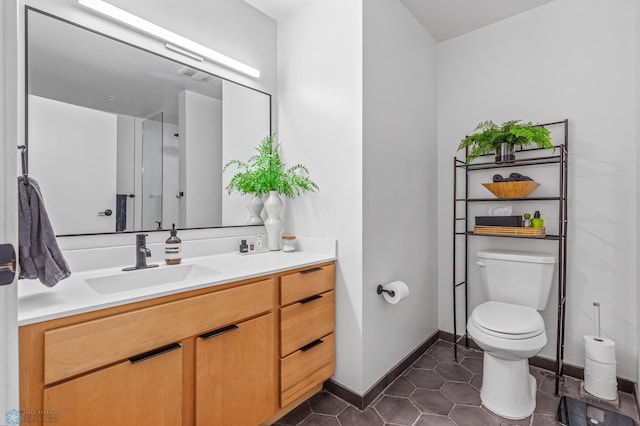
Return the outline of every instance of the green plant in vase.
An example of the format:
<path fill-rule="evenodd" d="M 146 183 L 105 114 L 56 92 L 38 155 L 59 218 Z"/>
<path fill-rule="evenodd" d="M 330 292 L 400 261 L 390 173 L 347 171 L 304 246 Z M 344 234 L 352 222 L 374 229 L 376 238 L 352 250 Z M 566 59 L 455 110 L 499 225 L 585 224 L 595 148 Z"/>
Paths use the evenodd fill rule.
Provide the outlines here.
<path fill-rule="evenodd" d="M 282 161 L 279 154 L 280 144 L 275 143 L 273 136 L 266 136 L 256 149 L 257 153 L 246 162 L 235 160 L 230 161 L 224 166 L 223 171 L 234 165 L 238 170 L 226 188 L 230 194 L 235 191 L 241 194 L 247 194 L 262 195 L 274 191 L 289 198 L 294 198 L 307 191 L 316 192 L 319 188 L 309 177 L 308 169 L 300 163 L 285 169 L 285 165 Z"/>
<path fill-rule="evenodd" d="M 280 145 L 275 142 L 273 134 L 264 138 L 256 149 L 257 153 L 246 162 L 233 160 L 224 165 L 223 171 L 230 167 L 235 166 L 237 171 L 226 188 L 231 193 L 235 191 L 241 194 L 253 194 L 257 196 L 270 194 L 264 204 L 268 216 L 265 222 L 269 239 L 269 250 L 279 250 L 279 235 L 282 225 L 279 218 L 279 213 L 282 207 L 282 202 L 279 195 L 283 195 L 289 198 L 294 198 L 305 192 L 315 192 L 319 189 L 316 183 L 310 179 L 307 168 L 300 163 L 287 168 L 280 156 Z"/>
<path fill-rule="evenodd" d="M 539 125 L 535 125 L 530 122 L 526 123 L 520 123 L 521 120 L 513 120 L 505 122 L 498 126 L 493 121 L 489 120 L 478 124 L 474 130 L 473 134 L 462 139 L 458 147 L 458 151 L 465 149 L 469 149 L 466 159 L 467 164 L 479 156 L 493 152 L 496 152 L 496 162 L 511 162 L 515 160 L 515 147 L 519 145 L 523 146 L 532 144 L 536 144 L 538 148 L 551 149 L 555 150 L 555 146 L 551 143 L 550 132 L 544 127 Z"/>

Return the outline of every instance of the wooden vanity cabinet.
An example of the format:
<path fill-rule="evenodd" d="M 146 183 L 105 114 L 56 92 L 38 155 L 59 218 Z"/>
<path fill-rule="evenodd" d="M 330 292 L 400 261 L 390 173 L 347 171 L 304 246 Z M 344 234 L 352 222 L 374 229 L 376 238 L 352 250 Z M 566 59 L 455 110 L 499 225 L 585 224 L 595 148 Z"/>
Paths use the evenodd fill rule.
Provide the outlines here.
<path fill-rule="evenodd" d="M 285 407 L 319 384 L 330 378 L 334 373 L 335 368 L 334 357 L 334 268 L 333 264 L 312 267 L 282 276 L 280 282 L 280 318 L 279 322 L 280 332 L 280 406 Z"/>
<path fill-rule="evenodd" d="M 140 355 L 68 381 L 45 388 L 43 406 L 44 412 L 57 413 L 52 420 L 57 424 L 73 426 L 109 426 L 121 424 L 140 425 L 165 425 L 170 426 L 182 424 L 182 368 L 183 360 L 182 347 L 178 344 L 173 344 L 145 354 Z"/>
<path fill-rule="evenodd" d="M 272 415 L 277 407 L 277 395 L 274 391 L 277 387 L 273 354 L 275 349 L 274 313 L 270 313 L 254 319 L 224 327 L 202 335 L 196 339 L 195 410 L 195 424 L 199 426 L 222 425 L 257 425 Z"/>
<path fill-rule="evenodd" d="M 271 423 L 319 388 L 334 372 L 333 262 L 320 265 L 158 298 L 19 327 L 20 379 L 20 408 L 26 413 L 45 413 L 59 425 L 195 425 L 254 426 Z M 29 417 L 29 424 L 47 425 L 37 415 Z"/>

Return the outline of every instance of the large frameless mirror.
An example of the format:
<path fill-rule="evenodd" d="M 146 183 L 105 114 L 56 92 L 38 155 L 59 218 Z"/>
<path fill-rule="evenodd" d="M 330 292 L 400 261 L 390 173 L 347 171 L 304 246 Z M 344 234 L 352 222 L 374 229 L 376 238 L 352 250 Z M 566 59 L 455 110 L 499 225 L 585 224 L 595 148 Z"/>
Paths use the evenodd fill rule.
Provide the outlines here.
<path fill-rule="evenodd" d="M 41 186 L 50 218 L 58 235 L 72 235 L 169 229 L 174 224 L 181 229 L 245 225 L 249 216 L 239 195 L 229 196 L 224 189 L 229 178 L 222 175 L 222 165 L 232 159 L 245 157 L 271 130 L 271 95 L 238 84 L 90 30 L 32 8 L 27 8 L 27 116 L 28 172 Z"/>

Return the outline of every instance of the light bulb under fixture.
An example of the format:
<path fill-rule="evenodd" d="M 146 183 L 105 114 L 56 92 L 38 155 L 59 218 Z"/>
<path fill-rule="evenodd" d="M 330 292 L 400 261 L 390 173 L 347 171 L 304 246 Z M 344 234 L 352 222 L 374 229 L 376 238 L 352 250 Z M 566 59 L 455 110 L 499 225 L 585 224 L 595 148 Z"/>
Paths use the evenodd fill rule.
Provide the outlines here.
<path fill-rule="evenodd" d="M 205 46 L 157 25 L 153 23 L 112 5 L 102 0 L 77 0 L 79 4 L 139 30 L 162 40 L 169 44 L 182 49 L 195 55 L 204 57 L 255 78 L 259 78 L 261 74 L 259 70 L 220 53 Z"/>

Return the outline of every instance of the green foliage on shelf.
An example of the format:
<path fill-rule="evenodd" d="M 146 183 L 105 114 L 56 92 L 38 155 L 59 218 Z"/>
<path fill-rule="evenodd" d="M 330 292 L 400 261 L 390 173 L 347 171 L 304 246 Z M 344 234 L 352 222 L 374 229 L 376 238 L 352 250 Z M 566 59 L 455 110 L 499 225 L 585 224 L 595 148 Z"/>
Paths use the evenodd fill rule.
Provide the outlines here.
<path fill-rule="evenodd" d="M 281 145 L 276 143 L 273 136 L 266 136 L 256 149 L 257 153 L 246 162 L 235 160 L 230 161 L 223 167 L 223 172 L 233 165 L 238 170 L 226 188 L 230 194 L 235 191 L 241 194 L 249 194 L 260 195 L 275 191 L 290 198 L 298 196 L 307 191 L 316 192 L 319 188 L 309 177 L 308 169 L 300 163 L 286 169 L 280 157 L 279 150 Z"/>
<path fill-rule="evenodd" d="M 482 155 L 490 153 L 495 150 L 500 148 L 501 144 L 505 143 L 515 145 L 527 145 L 535 143 L 538 148 L 555 149 L 550 137 L 550 132 L 544 127 L 530 123 L 520 123 L 521 120 L 511 120 L 506 122 L 499 126 L 490 120 L 479 123 L 475 129 L 473 134 L 462 139 L 458 147 L 458 151 L 466 148 L 470 148 L 466 160 L 467 165 L 474 159 Z"/>

